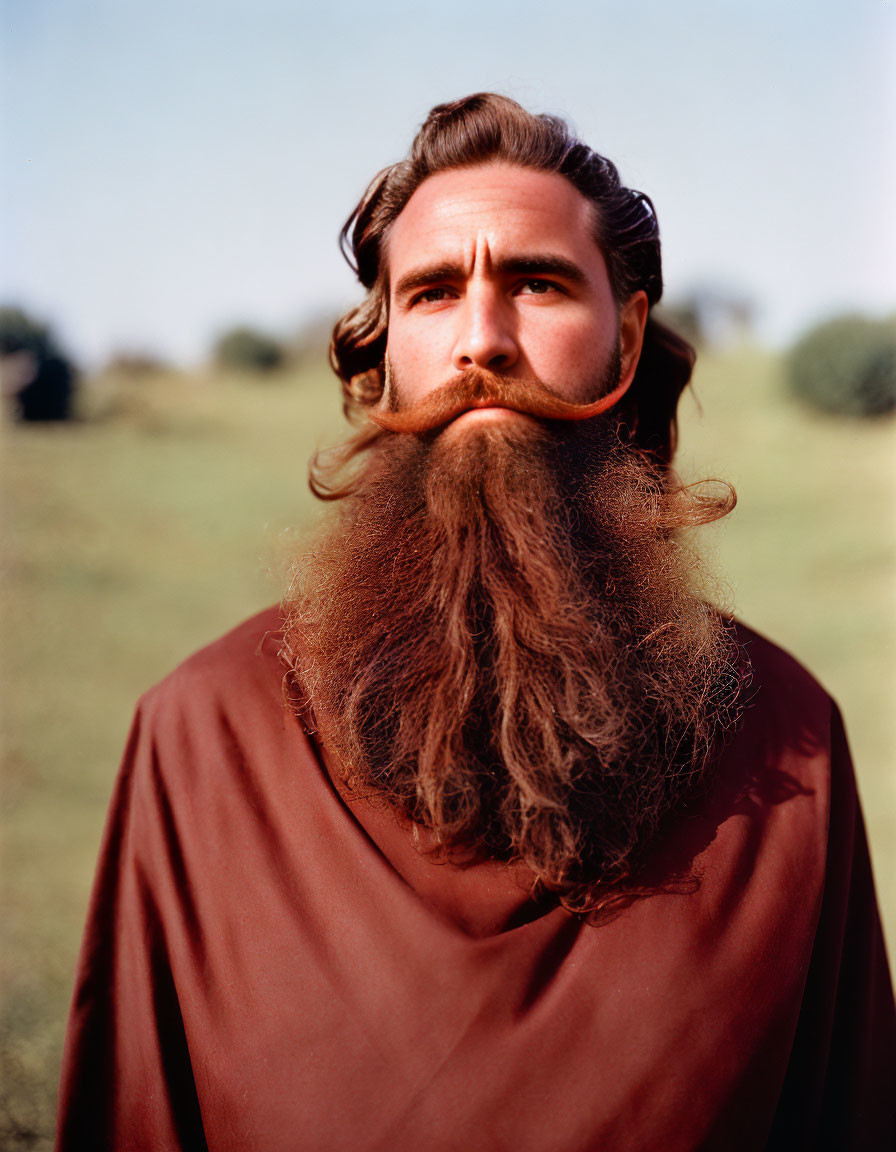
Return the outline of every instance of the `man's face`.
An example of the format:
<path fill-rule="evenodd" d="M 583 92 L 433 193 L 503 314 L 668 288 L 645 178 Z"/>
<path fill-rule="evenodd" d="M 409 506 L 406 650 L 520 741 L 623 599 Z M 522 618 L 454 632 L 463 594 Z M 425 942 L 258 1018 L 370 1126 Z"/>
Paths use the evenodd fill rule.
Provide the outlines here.
<path fill-rule="evenodd" d="M 475 366 L 528 381 L 539 380 L 564 399 L 579 403 L 591 402 L 619 345 L 622 381 L 633 377 L 640 351 L 648 306 L 644 292 L 637 292 L 617 309 L 602 253 L 594 240 L 594 206 L 563 176 L 502 164 L 439 173 L 421 184 L 393 225 L 386 251 L 390 289 L 387 352 L 397 393 L 384 399 L 400 407 L 413 403 L 465 370 Z M 454 425 L 529 418 L 503 408 L 479 408 L 459 416 Z"/>

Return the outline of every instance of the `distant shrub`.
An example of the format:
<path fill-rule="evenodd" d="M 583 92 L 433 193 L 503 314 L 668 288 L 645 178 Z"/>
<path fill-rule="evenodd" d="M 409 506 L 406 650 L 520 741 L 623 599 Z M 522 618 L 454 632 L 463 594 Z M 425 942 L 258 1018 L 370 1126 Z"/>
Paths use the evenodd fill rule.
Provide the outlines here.
<path fill-rule="evenodd" d="M 48 326 L 16 307 L 1 307 L 0 312 L 0 384 L 12 408 L 14 418 L 23 421 L 61 421 L 70 419 L 77 372 L 70 359 L 60 349 Z"/>
<path fill-rule="evenodd" d="M 103 370 L 106 374 L 114 375 L 136 380 L 158 375 L 171 371 L 171 366 L 162 358 L 151 353 L 122 351 L 113 354 L 106 363 Z"/>
<path fill-rule="evenodd" d="M 213 351 L 213 359 L 218 367 L 231 370 L 259 372 L 268 372 L 280 366 L 284 359 L 284 349 L 274 337 L 246 325 L 233 328 L 222 334 L 216 342 Z"/>
<path fill-rule="evenodd" d="M 705 344 L 705 333 L 702 327 L 698 310 L 691 299 L 677 302 L 664 302 L 656 307 L 654 315 L 657 319 L 671 328 L 691 344 L 698 348 Z"/>
<path fill-rule="evenodd" d="M 29 352 L 40 360 L 58 353 L 47 325 L 35 319 L 18 307 L 1 307 L 0 312 L 0 355 L 8 355 L 24 351 Z"/>
<path fill-rule="evenodd" d="M 689 293 L 663 300 L 656 310 L 656 318 L 667 325 L 697 348 L 724 348 L 750 339 L 753 330 L 755 309 L 753 302 L 748 296 L 723 286 L 707 284 L 693 288 Z"/>
<path fill-rule="evenodd" d="M 828 321 L 812 329 L 795 344 L 788 355 L 786 367 L 790 392 L 800 400 L 824 411 L 844 415 L 869 417 L 883 415 L 896 409 L 896 317 L 876 320 L 858 315 L 845 315 Z"/>

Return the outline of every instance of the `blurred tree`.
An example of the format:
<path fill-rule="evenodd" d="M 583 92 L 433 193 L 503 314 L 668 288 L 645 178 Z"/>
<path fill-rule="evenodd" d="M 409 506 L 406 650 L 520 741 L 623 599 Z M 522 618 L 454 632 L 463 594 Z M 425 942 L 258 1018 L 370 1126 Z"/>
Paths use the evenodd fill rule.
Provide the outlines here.
<path fill-rule="evenodd" d="M 827 321 L 811 329 L 790 350 L 786 362 L 788 388 L 792 395 L 811 406 L 831 413 L 865 417 L 880 416 L 896 410 L 896 315 L 882 320 L 858 315 L 844 315 Z"/>
<path fill-rule="evenodd" d="M 269 372 L 282 365 L 285 357 L 283 347 L 276 338 L 249 326 L 236 326 L 226 331 L 216 340 L 213 350 L 213 358 L 216 365 L 222 369 L 256 372 Z"/>
<path fill-rule="evenodd" d="M 77 372 L 72 362 L 60 349 L 49 327 L 16 307 L 1 307 L 0 312 L 0 386 L 7 403 L 11 406 L 14 418 L 25 421 L 57 421 L 70 419 Z"/>

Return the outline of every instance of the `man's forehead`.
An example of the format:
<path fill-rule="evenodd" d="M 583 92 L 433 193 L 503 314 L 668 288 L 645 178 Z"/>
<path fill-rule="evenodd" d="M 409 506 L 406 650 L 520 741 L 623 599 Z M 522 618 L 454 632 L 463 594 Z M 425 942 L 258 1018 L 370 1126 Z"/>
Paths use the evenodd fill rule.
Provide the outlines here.
<path fill-rule="evenodd" d="M 416 190 L 390 229 L 384 255 L 390 281 L 421 261 L 432 263 L 441 258 L 457 261 L 473 258 L 477 248 L 484 247 L 497 259 L 541 251 L 574 259 L 601 256 L 595 238 L 595 206 L 562 175 L 503 164 L 489 164 L 476 167 L 445 171 L 428 178 Z"/>

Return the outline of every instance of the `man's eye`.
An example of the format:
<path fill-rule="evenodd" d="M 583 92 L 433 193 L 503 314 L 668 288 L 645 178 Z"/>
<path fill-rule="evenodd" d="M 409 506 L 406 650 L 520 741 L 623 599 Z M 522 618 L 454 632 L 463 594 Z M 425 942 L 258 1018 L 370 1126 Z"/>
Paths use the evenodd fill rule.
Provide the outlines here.
<path fill-rule="evenodd" d="M 414 303 L 438 302 L 447 298 L 447 289 L 440 287 L 436 287 L 422 292 L 414 298 Z"/>
<path fill-rule="evenodd" d="M 522 294 L 547 294 L 558 290 L 557 286 L 553 283 L 549 281 L 540 279 L 529 279 L 522 284 L 520 290 Z"/>

